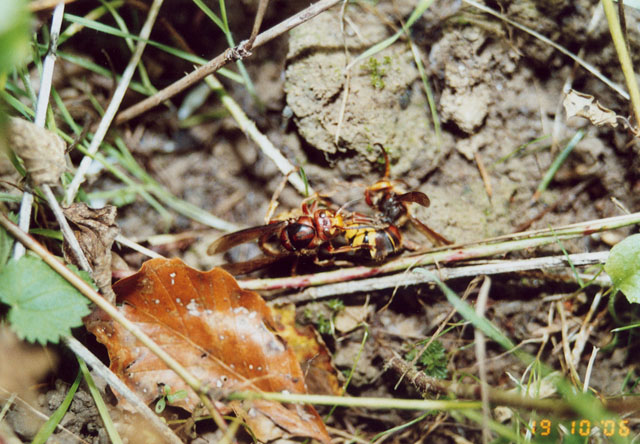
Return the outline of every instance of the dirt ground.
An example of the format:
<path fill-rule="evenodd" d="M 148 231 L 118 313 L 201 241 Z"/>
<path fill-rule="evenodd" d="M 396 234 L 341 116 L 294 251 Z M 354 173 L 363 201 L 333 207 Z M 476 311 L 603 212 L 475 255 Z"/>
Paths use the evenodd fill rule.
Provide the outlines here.
<path fill-rule="evenodd" d="M 606 85 L 547 44 L 461 2 L 436 1 L 411 28 L 410 41 L 404 36 L 387 48 L 355 65 L 345 78 L 344 67 L 371 46 L 393 35 L 415 7 L 415 0 L 361 1 L 337 6 L 262 47 L 245 61 L 258 97 L 252 97 L 244 87 L 220 77 L 227 90 L 259 128 L 294 165 L 303 167 L 311 186 L 342 203 L 361 198 L 364 188 L 383 175 L 376 143 L 387 148 L 391 161 L 391 177 L 404 180 L 410 189 L 424 192 L 431 200 L 430 208 L 414 207 L 415 216 L 455 243 L 477 241 L 523 229 L 545 228 L 619 215 L 640 210 L 640 146 L 624 128 L 593 127 L 583 118 L 566 119 L 562 106 L 564 84 L 572 79 L 573 88 L 596 97 L 599 102 L 623 116 L 630 115 L 627 102 Z M 217 116 L 191 126 L 180 125 L 175 111 L 186 98 L 180 94 L 169 107 L 158 107 L 117 129 L 140 164 L 174 195 L 241 227 L 262 225 L 273 195 L 283 175 L 226 113 L 213 94 L 195 112 Z M 374 340 L 367 341 L 347 392 L 352 396 L 419 397 L 416 389 L 385 366 L 379 343 L 402 353 L 412 344 L 433 334 L 451 309 L 440 291 L 430 286 L 399 288 L 387 310 L 378 312 L 390 300 L 391 292 L 363 292 L 343 298 L 346 306 L 370 305 L 366 319 Z M 577 291 L 577 296 L 565 302 L 571 328 L 579 328 L 598 288 L 585 289 L 538 274 L 495 276 L 486 316 L 526 350 L 560 371 L 563 367 L 555 300 Z M 576 53 L 620 86 L 624 81 L 604 16 L 587 32 L 599 1 L 485 2 L 509 17 Z M 577 371 L 583 376 L 593 347 L 600 347 L 589 385 L 604 397 L 638 392 L 634 333 L 614 335 L 609 331 L 633 318 L 634 309 L 619 297 L 609 311 L 602 302 Z M 224 255 L 208 256 L 205 249 L 221 234 L 177 214 L 169 228 L 140 197 L 135 203 L 119 207 L 117 222 L 124 236 L 144 243 L 155 235 L 195 232 L 187 241 L 174 241 L 157 247 L 163 255 L 182 257 L 189 265 L 202 269 L 259 255 L 259 248 L 251 243 Z M 161 23 L 168 20 L 196 54 L 211 58 L 225 50 L 224 38 L 194 5 L 178 0 L 166 3 L 152 38 L 172 43 Z M 481 427 L 458 416 L 433 415 L 387 438 L 394 442 L 481 442 Z M 419 413 L 341 409 L 326 424 L 368 441 L 378 433 L 412 420 Z M 110 93 L 110 82 L 60 61 L 61 74 L 54 85 L 75 101 L 78 116 L 87 110 L 87 88 L 104 105 Z M 447 379 L 477 374 L 472 328 L 459 326 L 440 337 L 447 356 Z M 55 442 L 108 442 L 87 393 L 81 389 L 65 426 L 75 434 L 57 433 Z M 72 39 L 62 47 L 106 65 L 102 47 L 118 72 L 128 59 L 117 51 L 120 40 L 88 32 L 89 39 Z M 487 383 L 496 388 L 509 389 L 527 373 L 524 365 L 490 342 Z M 351 368 L 363 336 L 363 328 L 323 334 L 338 369 L 344 372 Z M 158 89 L 192 68 L 150 47 L 143 58 Z M 238 41 L 248 36 L 258 2 L 245 0 L 228 4 L 229 21 Z M 537 201 L 531 199 L 554 158 L 580 127 L 587 132 Z M 569 253 L 605 250 L 637 228 L 562 243 Z M 309 2 L 272 0 L 262 29 L 266 29 L 307 6 Z M 7 418 L 20 441 L 30 440 L 37 429 L 26 410 L 16 409 Z M 53 388 L 35 402 L 47 414 L 57 405 L 56 398 L 72 371 L 62 370 L 48 380 Z M 631 7 L 625 9 L 631 52 L 638 67 L 640 13 Z M 319 313 L 332 317 L 323 301 L 297 306 L 299 321 L 318 323 Z M 421 59 L 435 102 L 442 131 L 436 133 L 416 55 Z M 86 191 L 107 190 L 119 183 L 104 171 L 92 177 Z M 291 186 L 281 192 L 278 211 L 298 207 L 302 198 Z M 561 254 L 559 245 L 508 255 L 512 258 Z M 145 258 L 124 248 L 116 251 L 136 270 Z M 421 234 L 407 228 L 405 235 L 419 245 L 430 246 Z M 88 1 L 70 4 L 67 10 L 80 15 L 89 9 Z M 448 282 L 461 295 L 470 279 Z M 217 436 L 210 432 L 190 441 L 211 443 Z M 135 104 L 141 97 L 130 93 L 125 104 Z M 283 273 L 269 268 L 258 276 Z M 483 180 L 478 164 L 486 169 L 488 179 Z"/>

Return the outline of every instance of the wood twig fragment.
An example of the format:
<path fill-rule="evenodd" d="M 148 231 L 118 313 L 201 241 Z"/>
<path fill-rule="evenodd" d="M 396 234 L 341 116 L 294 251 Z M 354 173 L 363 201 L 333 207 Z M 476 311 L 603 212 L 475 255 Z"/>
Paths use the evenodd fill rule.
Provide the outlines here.
<path fill-rule="evenodd" d="M 474 155 L 474 157 L 487 194 L 491 201 L 492 195 L 492 188 L 489 175 L 486 169 L 483 161 L 478 151 Z"/>

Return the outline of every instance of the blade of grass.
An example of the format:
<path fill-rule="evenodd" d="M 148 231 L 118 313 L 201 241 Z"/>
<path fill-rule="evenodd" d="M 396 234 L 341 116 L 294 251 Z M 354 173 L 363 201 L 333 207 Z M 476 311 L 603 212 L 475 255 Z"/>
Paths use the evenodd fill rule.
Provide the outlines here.
<path fill-rule="evenodd" d="M 67 393 L 63 401 L 50 417 L 41 427 L 32 441 L 31 444 L 44 444 L 52 434 L 66 413 L 71 403 L 79 385 L 82 379 L 82 373 L 78 372 L 76 378 Z"/>
<path fill-rule="evenodd" d="M 346 397 L 323 395 L 297 394 L 291 394 L 268 392 L 255 392 L 241 391 L 230 393 L 226 399 L 233 400 L 244 400 L 261 399 L 287 403 L 301 404 L 328 405 L 338 405 L 344 407 L 359 407 L 371 409 L 390 409 L 413 410 L 440 410 L 451 411 L 456 410 L 479 409 L 482 403 L 475 401 L 437 400 L 426 400 L 391 398 L 353 397 Z"/>
<path fill-rule="evenodd" d="M 117 431 L 109 413 L 107 407 L 96 386 L 85 362 L 78 358 L 77 359 L 80 367 L 80 371 L 84 378 L 88 386 L 90 393 L 94 400 L 96 406 L 111 442 L 115 444 L 123 444 L 121 437 Z"/>
<path fill-rule="evenodd" d="M 532 198 L 532 200 L 537 201 L 542 193 L 546 190 L 549 184 L 561 166 L 578 143 L 581 141 L 585 134 L 584 130 L 578 130 L 560 154 L 556 158 L 551 165 L 542 180 Z"/>
<path fill-rule="evenodd" d="M 108 3 L 103 0 L 100 0 L 103 6 L 105 6 L 121 30 L 126 33 L 129 34 L 128 28 L 124 20 L 117 11 L 117 10 Z M 142 60 L 138 64 L 138 69 L 142 83 L 147 90 L 149 95 L 156 93 L 157 89 L 152 85 L 145 67 Z M 130 37 L 125 37 L 125 42 L 132 54 L 135 49 L 133 41 Z"/>
<path fill-rule="evenodd" d="M 426 94 L 429 107 L 434 127 L 434 130 L 436 138 L 436 144 L 441 146 L 442 142 L 441 127 L 434 96 L 427 77 L 419 50 L 412 40 L 409 38 L 410 45 L 414 58 L 417 67 L 422 81 L 424 90 Z"/>
<path fill-rule="evenodd" d="M 226 9 L 224 0 L 220 0 L 219 2 L 221 14 L 221 18 L 216 15 L 208 6 L 206 6 L 202 0 L 193 0 L 196 5 L 221 29 L 224 34 L 230 49 L 236 46 L 233 36 L 230 30 L 227 18 Z M 237 63 L 238 69 L 244 81 L 244 84 L 247 90 L 256 103 L 260 103 L 254 85 L 242 60 L 238 60 Z"/>

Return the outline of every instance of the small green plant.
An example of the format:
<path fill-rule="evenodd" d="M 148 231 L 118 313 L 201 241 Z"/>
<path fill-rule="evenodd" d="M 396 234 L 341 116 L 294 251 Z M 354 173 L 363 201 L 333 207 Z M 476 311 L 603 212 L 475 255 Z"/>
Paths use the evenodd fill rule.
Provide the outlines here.
<path fill-rule="evenodd" d="M 335 298 L 328 301 L 327 300 L 327 305 L 332 311 L 337 313 L 338 312 L 344 309 L 344 303 L 341 299 Z"/>
<path fill-rule="evenodd" d="M 336 298 L 329 300 L 323 304 L 324 307 L 315 311 L 307 307 L 303 313 L 304 318 L 313 323 L 316 327 L 319 333 L 332 335 L 335 334 L 334 318 L 337 313 L 344 309 L 344 303 L 341 299 Z"/>
<path fill-rule="evenodd" d="M 416 366 L 429 376 L 442 379 L 447 377 L 447 360 L 444 347 L 441 342 L 436 340 L 431 343 L 418 359 Z M 406 353 L 405 358 L 408 361 L 413 361 L 418 353 L 428 341 L 428 339 L 419 342 Z"/>
<path fill-rule="evenodd" d="M 387 56 L 383 59 L 383 63 L 380 63 L 377 59 L 373 57 L 369 58 L 366 68 L 369 71 L 371 80 L 371 84 L 374 88 L 382 90 L 385 86 L 385 83 L 382 77 L 386 76 L 387 68 L 391 63 L 391 60 L 389 56 Z"/>
<path fill-rule="evenodd" d="M 322 314 L 317 316 L 316 321 L 315 321 L 318 332 L 322 334 L 334 334 L 334 328 L 332 319 L 326 317 Z"/>
<path fill-rule="evenodd" d="M 155 411 L 159 414 L 163 412 L 166 407 L 167 403 L 173 403 L 182 399 L 186 398 L 188 394 L 186 390 L 181 390 L 171 393 L 171 388 L 167 385 L 161 385 L 161 396 L 156 403 L 155 407 Z"/>

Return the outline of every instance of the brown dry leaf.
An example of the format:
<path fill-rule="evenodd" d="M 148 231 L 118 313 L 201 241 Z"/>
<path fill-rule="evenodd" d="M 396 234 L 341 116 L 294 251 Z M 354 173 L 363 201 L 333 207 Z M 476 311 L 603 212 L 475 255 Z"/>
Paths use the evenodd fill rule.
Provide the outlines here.
<path fill-rule="evenodd" d="M 264 301 L 257 293 L 241 289 L 231 275 L 220 269 L 203 272 L 190 268 L 178 259 L 153 259 L 146 262 L 138 273 L 116 283 L 113 288 L 122 304 L 119 309 L 122 314 L 135 323 L 159 345 L 199 379 L 222 392 L 241 390 L 300 393 L 305 393 L 304 376 L 293 352 L 275 332 L 274 323 L 269 309 Z M 173 392 L 186 389 L 189 396 L 173 403 L 192 412 L 200 400 L 180 378 L 127 331 L 99 310 L 85 319 L 86 326 L 108 349 L 112 368 L 147 404 L 155 400 L 164 384 Z M 290 405 L 286 406 L 273 401 L 256 400 L 249 402 L 230 402 L 229 407 L 245 420 L 255 435 L 262 441 L 273 439 L 276 429 L 278 437 L 297 436 L 309 437 L 328 443 L 330 439 L 320 417 L 312 406 Z"/>
<path fill-rule="evenodd" d="M 271 309 L 278 324 L 278 334 L 284 338 L 289 346 L 295 353 L 298 361 L 302 366 L 305 376 L 305 380 L 309 393 L 341 396 L 343 391 L 338 377 L 338 373 L 331 361 L 331 356 L 323 340 L 312 325 L 298 325 L 295 321 L 295 304 L 289 304 Z"/>
<path fill-rule="evenodd" d="M 63 210 L 64 214 L 71 223 L 75 235 L 93 270 L 92 277 L 104 296 L 109 302 L 114 303 L 115 295 L 111 289 L 111 247 L 120 230 L 115 223 L 116 215 L 116 207 L 108 205 L 100 209 L 93 209 L 82 203 L 75 203 Z M 70 262 L 74 262 L 75 255 L 70 252 L 66 240 L 63 246 L 64 258 Z"/>
<path fill-rule="evenodd" d="M 58 135 L 23 119 L 13 117 L 9 119 L 8 132 L 8 139 L 9 147 L 22 159 L 31 179 L 35 185 L 47 184 L 52 185 L 57 184 L 61 175 L 66 169 L 66 163 L 65 156 L 66 144 Z"/>
<path fill-rule="evenodd" d="M 582 93 L 571 89 L 563 101 L 563 105 L 568 118 L 575 116 L 583 117 L 589 119 L 593 125 L 599 126 L 608 125 L 612 127 L 618 127 L 617 116 L 615 112 L 603 106 L 595 100 L 594 96 Z"/>

